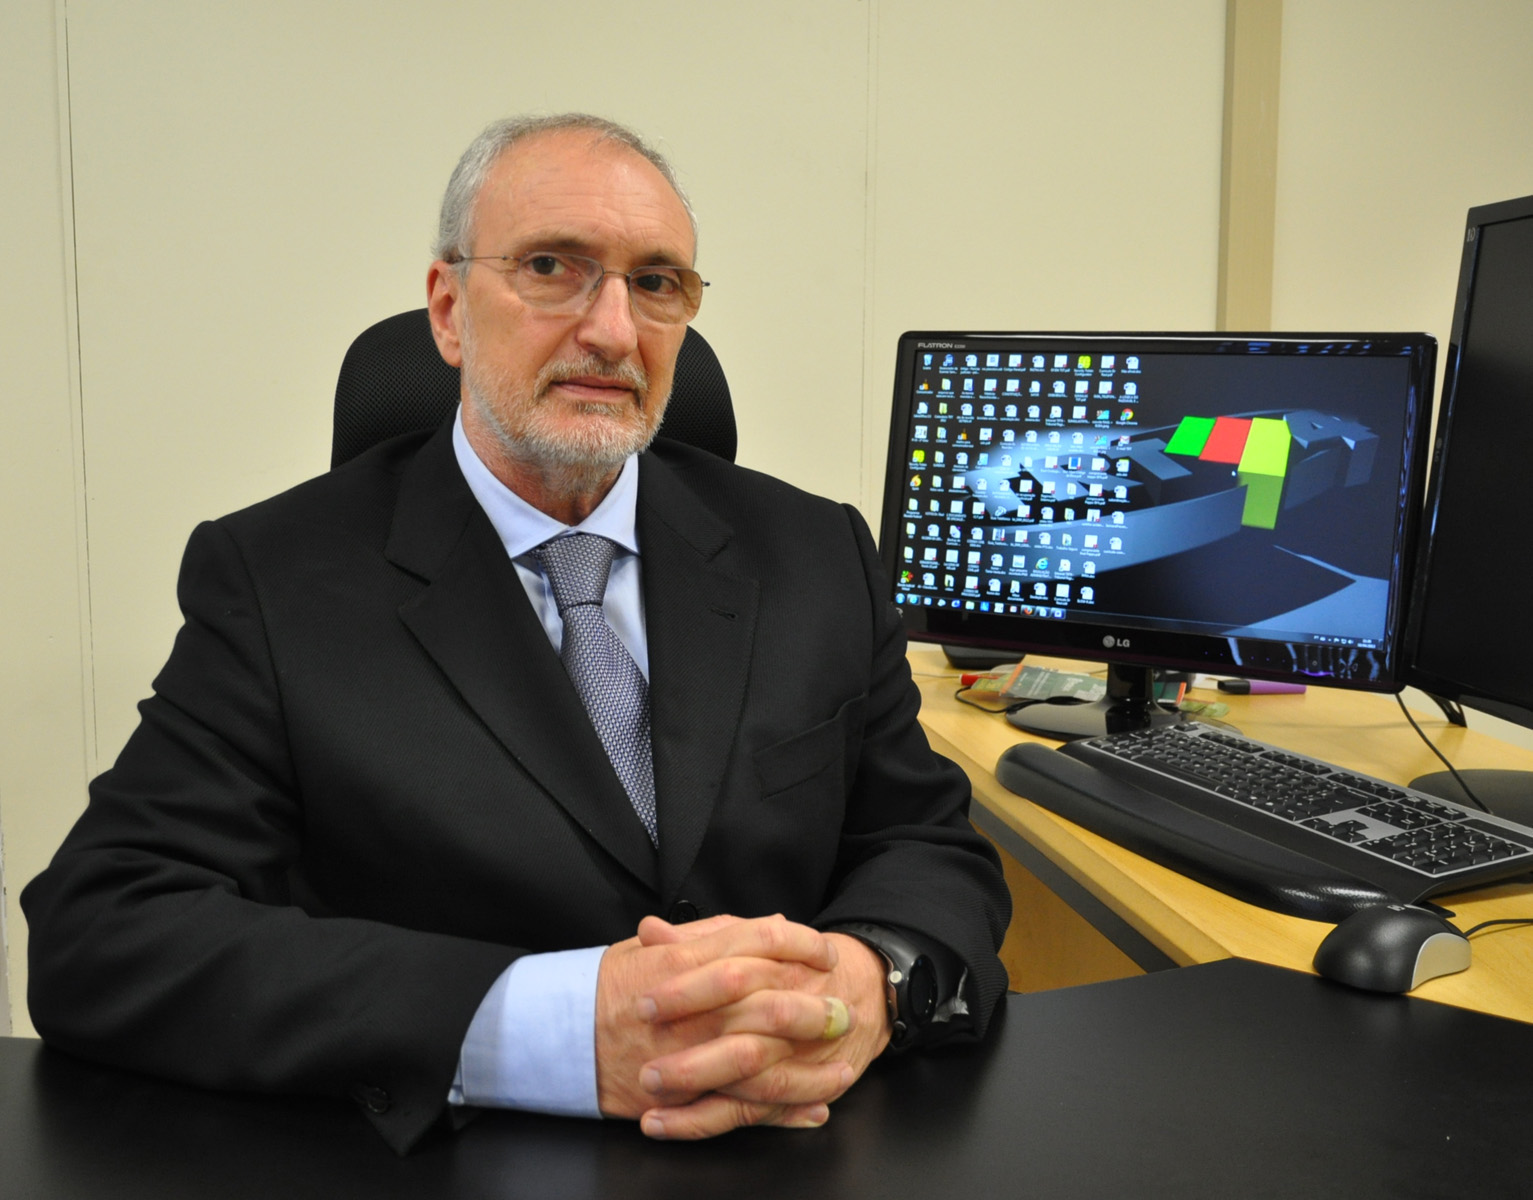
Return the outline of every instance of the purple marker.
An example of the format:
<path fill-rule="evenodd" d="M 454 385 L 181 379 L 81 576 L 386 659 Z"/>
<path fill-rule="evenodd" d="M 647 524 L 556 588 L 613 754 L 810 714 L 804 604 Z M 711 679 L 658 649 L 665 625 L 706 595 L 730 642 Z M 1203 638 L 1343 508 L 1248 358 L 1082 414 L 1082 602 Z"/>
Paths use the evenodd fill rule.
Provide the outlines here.
<path fill-rule="evenodd" d="M 1306 685 L 1299 684 L 1239 679 L 1219 680 L 1218 689 L 1231 694 L 1299 694 L 1306 692 Z"/>

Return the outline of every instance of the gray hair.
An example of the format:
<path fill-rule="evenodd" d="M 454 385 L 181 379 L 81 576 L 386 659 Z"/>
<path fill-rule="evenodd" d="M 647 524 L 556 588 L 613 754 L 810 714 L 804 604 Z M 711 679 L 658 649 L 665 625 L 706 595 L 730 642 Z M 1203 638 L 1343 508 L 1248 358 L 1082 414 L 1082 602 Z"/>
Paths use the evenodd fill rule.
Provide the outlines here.
<path fill-rule="evenodd" d="M 441 206 L 438 231 L 432 250 L 435 257 L 448 260 L 471 253 L 475 203 L 491 170 L 505 152 L 521 141 L 540 134 L 573 130 L 590 132 L 598 142 L 617 142 L 638 154 L 658 169 L 684 205 L 696 241 L 697 227 L 694 211 L 668 160 L 632 130 L 609 120 L 584 113 L 568 113 L 552 115 L 512 117 L 493 122 L 480 133 L 464 152 L 451 175 Z"/>

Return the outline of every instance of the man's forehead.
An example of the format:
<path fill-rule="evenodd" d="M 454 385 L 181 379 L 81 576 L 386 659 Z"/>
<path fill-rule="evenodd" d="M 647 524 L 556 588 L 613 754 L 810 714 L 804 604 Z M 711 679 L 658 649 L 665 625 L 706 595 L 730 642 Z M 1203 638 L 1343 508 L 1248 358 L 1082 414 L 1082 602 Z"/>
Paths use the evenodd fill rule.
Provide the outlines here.
<path fill-rule="evenodd" d="M 536 248 L 580 251 L 614 238 L 657 261 L 690 260 L 694 244 L 691 220 L 684 203 L 664 175 L 647 158 L 621 143 L 583 130 L 562 130 L 535 135 L 507 149 L 493 167 L 478 200 L 477 222 L 485 233 L 538 241 Z"/>

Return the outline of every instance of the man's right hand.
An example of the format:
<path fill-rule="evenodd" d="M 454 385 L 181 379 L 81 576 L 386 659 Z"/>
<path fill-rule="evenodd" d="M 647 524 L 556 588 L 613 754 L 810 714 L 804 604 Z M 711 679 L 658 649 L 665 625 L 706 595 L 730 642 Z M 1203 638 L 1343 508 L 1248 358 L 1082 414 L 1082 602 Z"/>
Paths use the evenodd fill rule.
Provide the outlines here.
<path fill-rule="evenodd" d="M 796 1044 L 822 1039 L 836 1007 L 824 997 L 802 989 L 807 979 L 823 983 L 838 963 L 833 940 L 810 928 L 776 916 L 748 920 L 723 916 L 689 926 L 686 939 L 633 938 L 611 946 L 601 960 L 597 984 L 596 1047 L 598 1102 L 604 1115 L 637 1118 L 652 1109 L 688 1104 L 703 1092 L 648 1091 L 641 1076 L 647 1063 L 681 1050 L 714 1041 L 739 1081 L 755 1078 L 793 1053 Z M 798 1126 L 818 1126 L 829 1116 L 825 1101 L 842 1093 L 856 1075 L 847 1064 L 830 1061 L 785 1077 L 783 1090 L 769 1098 L 732 1100 L 729 1126 L 764 1123 Z M 661 984 L 710 963 L 727 980 L 732 1002 L 679 1020 L 658 1020 L 644 997 Z"/>

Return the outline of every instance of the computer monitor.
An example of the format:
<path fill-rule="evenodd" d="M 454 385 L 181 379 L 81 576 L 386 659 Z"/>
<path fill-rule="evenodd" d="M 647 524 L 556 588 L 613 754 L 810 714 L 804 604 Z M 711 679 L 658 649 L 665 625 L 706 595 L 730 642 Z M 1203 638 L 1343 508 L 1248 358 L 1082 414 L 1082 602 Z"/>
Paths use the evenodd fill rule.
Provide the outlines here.
<path fill-rule="evenodd" d="M 1533 600 L 1533 558 L 1521 503 L 1533 440 L 1533 200 L 1533 196 L 1469 210 L 1450 337 L 1445 356 L 1443 388 L 1408 632 L 1405 681 L 1433 694 L 1533 728 L 1533 633 L 1529 629 Z M 1471 772 L 1467 775 L 1474 794 L 1495 811 L 1522 821 L 1533 819 L 1533 777 L 1519 772 Z M 1419 780 L 1428 789 L 1464 802 L 1465 796 L 1448 777 Z"/>
<path fill-rule="evenodd" d="M 1058 737 L 1090 736 L 1175 719 L 1152 700 L 1154 667 L 1387 691 L 1398 690 L 1399 649 L 1425 468 L 1435 341 L 1425 334 L 1300 335 L 912 332 L 900 338 L 880 546 L 908 632 L 913 639 L 1108 662 L 1108 697 L 1097 705 L 1032 704 L 1010 716 L 1022 728 Z"/>

